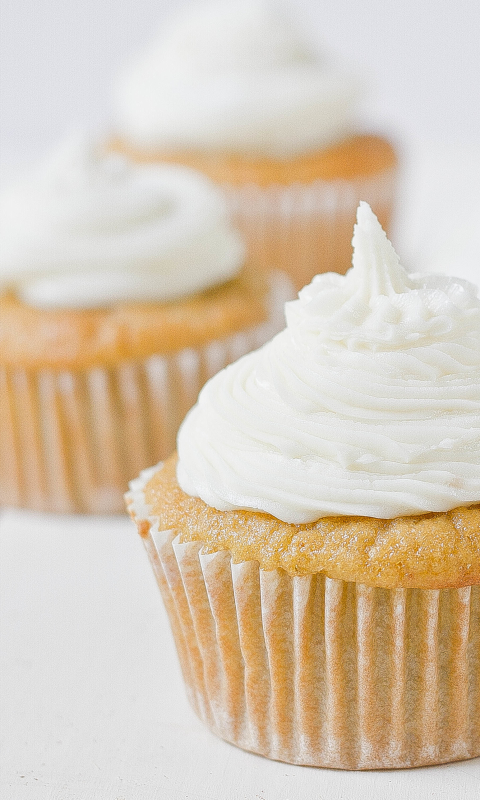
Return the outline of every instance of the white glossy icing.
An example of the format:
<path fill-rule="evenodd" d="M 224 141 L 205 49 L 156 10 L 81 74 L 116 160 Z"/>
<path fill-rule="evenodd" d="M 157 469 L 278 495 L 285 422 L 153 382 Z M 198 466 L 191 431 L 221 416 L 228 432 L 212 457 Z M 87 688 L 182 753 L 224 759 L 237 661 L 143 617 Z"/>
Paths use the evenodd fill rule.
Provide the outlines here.
<path fill-rule="evenodd" d="M 299 294 L 299 299 L 286 304 L 287 327 L 268 344 L 222 371 L 205 386 L 194 409 L 190 412 L 178 435 L 178 481 L 185 491 L 222 510 L 240 508 L 262 510 L 290 523 L 305 523 L 330 515 L 358 515 L 385 518 L 441 510 L 480 501 L 480 303 L 475 286 L 463 280 L 435 274 L 407 274 L 367 203 L 360 204 L 354 235 L 353 268 L 344 276 L 333 273 L 318 275 Z"/>
<path fill-rule="evenodd" d="M 168 26 L 164 26 L 158 38 L 140 58 L 125 70 L 116 91 L 116 111 L 119 134 L 140 147 L 169 150 L 227 151 L 278 157 L 291 156 L 327 145 L 351 133 L 353 108 L 358 92 L 356 81 L 333 69 L 321 59 L 279 3 L 262 0 L 215 0 L 186 7 Z"/>
<path fill-rule="evenodd" d="M 133 165 L 121 156 L 106 154 L 84 141 L 70 142 L 37 172 L 0 196 L 0 291 L 11 290 L 27 303 L 42 308 L 85 308 L 125 301 L 163 301 L 191 294 L 230 279 L 237 273 L 244 259 L 244 245 L 228 221 L 225 202 L 217 189 L 203 176 L 186 168 L 170 165 Z"/>

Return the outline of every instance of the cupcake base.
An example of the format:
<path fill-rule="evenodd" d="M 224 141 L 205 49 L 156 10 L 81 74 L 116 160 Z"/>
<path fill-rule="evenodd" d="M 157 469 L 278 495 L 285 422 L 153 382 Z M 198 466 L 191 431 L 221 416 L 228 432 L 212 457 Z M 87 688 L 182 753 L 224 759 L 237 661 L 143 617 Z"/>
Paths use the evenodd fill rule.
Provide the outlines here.
<path fill-rule="evenodd" d="M 317 274 L 332 271 L 344 274 L 352 265 L 352 233 L 359 201 L 366 201 L 371 206 L 384 230 L 389 231 L 395 191 L 395 170 L 388 169 L 372 177 L 362 177 L 348 181 L 315 181 L 308 184 L 296 183 L 290 186 L 274 185 L 263 187 L 252 184 L 241 187 L 223 186 L 234 223 L 247 241 L 251 262 L 267 269 L 279 269 L 289 274 L 297 292 Z"/>
<path fill-rule="evenodd" d="M 290 275 L 297 291 L 310 282 L 315 274 L 330 271 L 345 273 L 351 265 L 353 227 L 359 202 L 365 201 L 369 203 L 384 229 L 388 232 L 395 198 L 398 169 L 396 152 L 392 144 L 382 136 L 358 133 L 323 150 L 285 159 L 257 158 L 227 153 L 173 152 L 141 149 L 119 139 L 112 139 L 107 145 L 109 149 L 119 152 L 140 163 L 177 162 L 202 172 L 223 189 L 235 224 L 247 241 L 250 262 L 259 268 L 283 270 Z"/>
<path fill-rule="evenodd" d="M 281 275 L 272 276 L 267 321 L 203 345 L 105 367 L 100 366 L 75 370 L 33 369 L 0 366 L 0 506 L 22 507 L 40 511 L 106 513 L 124 512 L 123 496 L 129 481 L 147 463 L 153 463 L 166 457 L 174 450 L 177 430 L 186 413 L 195 402 L 202 385 L 220 369 L 266 341 L 283 327 L 283 303 L 292 296 L 292 290 Z"/>
<path fill-rule="evenodd" d="M 244 749 L 287 763 L 354 770 L 404 768 L 468 759 L 480 755 L 480 586 L 437 590 L 376 588 L 330 579 L 321 574 L 290 578 L 283 570 L 263 571 L 256 562 L 233 563 L 229 551 L 203 555 L 201 542 L 181 543 L 175 531 L 159 531 L 149 517 L 136 481 L 129 499 L 131 512 L 142 534 L 167 608 L 190 701 L 198 716 L 220 737 Z"/>

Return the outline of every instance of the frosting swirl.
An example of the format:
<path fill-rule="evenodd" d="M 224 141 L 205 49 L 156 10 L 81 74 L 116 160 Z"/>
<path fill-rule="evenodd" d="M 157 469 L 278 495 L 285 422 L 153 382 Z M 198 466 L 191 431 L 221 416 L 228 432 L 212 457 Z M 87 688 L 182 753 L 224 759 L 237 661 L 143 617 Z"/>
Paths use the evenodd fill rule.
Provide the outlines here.
<path fill-rule="evenodd" d="M 118 155 L 108 155 L 83 140 L 70 142 L 30 178 L 0 196 L 0 291 L 13 291 L 28 305 L 45 308 L 89 308 L 125 301 L 160 302 L 191 294 L 228 280 L 237 273 L 244 259 L 244 245 L 228 221 L 226 205 L 219 191 L 202 175 L 183 167 L 168 165 L 137 166 Z"/>
<path fill-rule="evenodd" d="M 301 34 L 278 3 L 254 0 L 212 1 L 184 9 L 140 58 L 126 69 L 116 90 L 117 122 L 120 136 L 140 147 L 178 151 L 189 150 L 233 152 L 245 155 L 281 157 L 293 156 L 340 141 L 352 131 L 352 108 L 358 92 L 355 81 L 335 71 L 322 60 Z"/>
<path fill-rule="evenodd" d="M 287 327 L 268 344 L 222 371 L 204 387 L 198 402 L 185 421 L 178 436 L 178 480 L 184 491 L 221 510 L 241 508 L 267 512 L 288 523 L 308 523 L 325 516 L 356 515 L 386 518 L 448 509 L 480 501 L 480 303 L 475 286 L 463 280 L 432 274 L 407 274 L 367 203 L 359 206 L 353 241 L 353 268 L 344 276 L 332 272 L 316 276 L 295 301 L 286 304 Z"/>

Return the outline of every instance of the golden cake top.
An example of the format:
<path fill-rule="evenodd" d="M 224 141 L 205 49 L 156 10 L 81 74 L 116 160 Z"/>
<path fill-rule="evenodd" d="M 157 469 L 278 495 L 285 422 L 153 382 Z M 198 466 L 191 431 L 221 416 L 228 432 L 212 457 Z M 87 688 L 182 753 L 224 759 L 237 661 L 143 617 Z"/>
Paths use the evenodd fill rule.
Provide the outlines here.
<path fill-rule="evenodd" d="M 107 365 L 155 354 L 164 354 L 187 347 L 195 347 L 263 322 L 267 317 L 268 275 L 247 267 L 234 279 L 222 285 L 187 298 L 165 303 L 119 303 L 101 309 L 38 309 L 23 303 L 12 294 L 0 295 L 0 364 L 27 368 L 78 369 L 100 365 Z"/>
<path fill-rule="evenodd" d="M 282 522 L 269 514 L 249 511 L 219 511 L 182 491 L 175 477 L 176 460 L 175 454 L 150 479 L 144 488 L 144 498 L 149 510 L 147 516 L 155 520 L 161 530 L 176 530 L 182 541 L 197 541 L 205 544 L 205 553 L 229 549 L 235 562 L 257 561 L 264 570 L 281 568 L 291 575 L 305 575 L 322 572 L 331 578 L 388 588 L 412 588 L 435 589 L 466 586 L 480 583 L 480 506 L 457 508 L 445 513 L 434 513 L 383 520 L 370 517 L 328 517 L 309 524 L 297 525 Z M 131 511 L 142 533 L 146 534 L 151 524 L 146 517 L 143 521 L 132 504 Z"/>
<path fill-rule="evenodd" d="M 183 164 L 200 171 L 216 182 L 234 186 L 251 184 L 255 186 L 266 187 L 272 185 L 289 185 L 293 182 L 308 184 L 318 180 L 324 181 L 351 180 L 381 175 L 388 172 L 396 167 L 397 159 L 393 146 L 381 136 L 358 134 L 347 138 L 343 141 L 315 152 L 288 158 L 276 158 L 243 156 L 226 151 L 214 154 L 195 151 L 176 151 L 161 149 L 142 150 L 130 143 L 128 145 L 117 139 L 110 143 L 111 148 L 130 157 L 139 162 L 161 161 Z"/>

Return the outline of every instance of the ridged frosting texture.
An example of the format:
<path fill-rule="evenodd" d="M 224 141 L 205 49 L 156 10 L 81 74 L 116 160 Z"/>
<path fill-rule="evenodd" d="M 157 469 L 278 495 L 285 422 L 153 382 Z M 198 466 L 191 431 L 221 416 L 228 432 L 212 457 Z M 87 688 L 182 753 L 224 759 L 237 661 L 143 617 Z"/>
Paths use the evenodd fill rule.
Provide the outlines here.
<path fill-rule="evenodd" d="M 125 68 L 115 92 L 117 124 L 119 135 L 138 146 L 154 149 L 234 152 L 249 155 L 281 157 L 297 155 L 342 139 L 352 130 L 353 107 L 358 93 L 356 81 L 332 68 L 298 30 L 281 4 L 264 0 L 215 0 L 195 4 L 184 9 L 166 26 L 144 54 Z"/>
<path fill-rule="evenodd" d="M 34 173 L 0 196 L 0 291 L 14 291 L 26 304 L 46 308 L 88 308 L 126 301 L 165 301 L 197 292 L 230 279 L 237 273 L 244 259 L 244 245 L 228 219 L 225 201 L 210 181 L 192 170 L 174 165 L 136 165 L 115 154 L 107 154 L 81 137 L 70 141 Z"/>
<path fill-rule="evenodd" d="M 177 475 L 181 488 L 220 510 L 249 509 L 267 512 L 288 523 L 306 523 L 331 515 L 358 515 L 385 518 L 435 511 L 439 512 L 480 501 L 480 303 L 475 286 L 463 280 L 434 274 L 407 274 L 367 203 L 360 204 L 353 239 L 353 266 L 345 276 L 333 273 L 317 275 L 286 308 L 287 327 L 268 344 L 222 371 L 205 386 L 197 403 L 184 422 L 178 437 L 179 462 Z"/>

